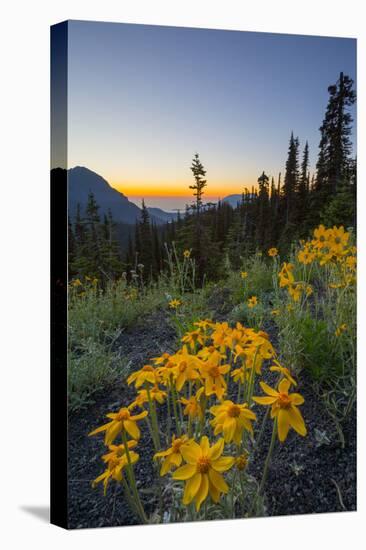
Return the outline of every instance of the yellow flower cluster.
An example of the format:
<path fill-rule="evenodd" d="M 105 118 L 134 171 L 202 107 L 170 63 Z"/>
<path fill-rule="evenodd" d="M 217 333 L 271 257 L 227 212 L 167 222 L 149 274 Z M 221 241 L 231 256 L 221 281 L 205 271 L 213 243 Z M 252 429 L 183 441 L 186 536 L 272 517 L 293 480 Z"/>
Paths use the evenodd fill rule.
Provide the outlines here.
<path fill-rule="evenodd" d="M 297 254 L 297 261 L 304 266 L 311 266 L 316 263 L 320 266 L 330 266 L 333 279 L 329 284 L 329 288 L 342 288 L 350 286 L 354 284 L 356 280 L 355 276 L 356 268 L 356 248 L 350 245 L 350 233 L 346 232 L 343 227 L 325 228 L 322 224 L 313 231 L 313 237 L 307 241 L 301 241 L 301 247 Z M 293 263 L 284 262 L 278 275 L 280 288 L 287 288 L 288 294 L 294 302 L 299 302 L 303 295 L 308 296 L 313 292 L 313 287 L 304 281 L 296 281 L 294 273 L 295 267 Z"/>
<path fill-rule="evenodd" d="M 248 306 L 251 310 L 252 309 L 258 305 L 258 300 L 256 296 L 252 296 L 248 301 Z"/>
<path fill-rule="evenodd" d="M 123 483 L 122 471 L 126 468 L 131 480 L 131 467 L 139 458 L 136 452 L 129 450 L 136 446 L 140 436 L 139 421 L 145 419 L 152 435 L 155 449 L 154 459 L 160 462 L 160 476 L 171 474 L 173 480 L 185 482 L 182 504 L 186 506 L 193 502 L 198 513 L 203 502 L 210 496 L 212 503 L 218 503 L 222 494 L 229 492 L 229 485 L 222 475 L 236 465 L 238 473 L 245 470 L 249 457 L 245 444 L 246 438 L 254 436 L 253 423 L 258 419 L 252 408 L 254 402 L 272 405 L 272 418 L 278 418 L 278 439 L 285 441 L 290 426 L 303 436 L 307 432 L 297 407 L 304 400 L 297 394 L 288 394 L 288 386 L 296 384 L 289 371 L 277 362 L 274 349 L 266 333 L 245 327 L 238 322 L 233 328 L 226 322 L 221 323 L 204 320 L 194 323 L 194 329 L 183 335 L 181 348 L 174 354 L 164 353 L 130 375 L 127 380 L 129 385 L 134 385 L 137 395 L 131 403 L 117 412 L 106 414 L 110 421 L 89 434 L 105 433 L 105 442 L 110 452 L 102 457 L 107 469 L 95 480 L 94 485 L 103 480 L 105 489 L 110 479 Z M 160 443 L 160 432 L 157 421 L 156 406 L 165 402 L 173 408 L 176 433 L 172 434 L 170 446 L 164 449 Z M 255 377 L 262 375 L 263 362 L 272 359 L 270 370 L 279 374 L 279 389 L 272 389 L 261 381 L 262 388 L 271 394 L 269 398 L 253 397 Z M 123 444 L 118 445 L 114 442 L 120 436 Z M 225 445 L 230 446 L 229 455 L 225 453 Z M 234 392 L 229 387 L 231 383 L 237 386 Z M 234 394 L 238 396 L 235 401 L 228 397 Z M 138 414 L 132 412 L 138 408 L 142 411 Z"/>
<path fill-rule="evenodd" d="M 288 293 L 294 302 L 299 302 L 304 292 L 307 297 L 313 292 L 311 285 L 307 284 L 303 282 L 296 282 L 293 271 L 294 271 L 294 264 L 284 262 L 280 271 L 278 275 L 279 279 L 279 284 L 280 288 L 287 288 Z"/>
<path fill-rule="evenodd" d="M 345 231 L 343 226 L 330 228 L 325 228 L 323 224 L 314 230 L 313 238 L 302 244 L 302 247 L 298 253 L 298 261 L 303 264 L 306 265 L 316 262 L 321 266 L 325 266 L 329 265 L 335 267 L 334 273 L 336 276 L 336 281 L 329 284 L 331 288 L 339 288 L 353 285 L 355 283 L 356 261 L 356 248 L 350 244 L 351 237 L 350 233 Z"/>
<path fill-rule="evenodd" d="M 99 280 L 95 277 L 85 276 L 85 280 L 83 284 L 80 278 L 73 279 L 70 283 L 70 286 L 76 288 L 81 287 L 85 285 L 91 285 L 95 288 L 98 284 Z"/>

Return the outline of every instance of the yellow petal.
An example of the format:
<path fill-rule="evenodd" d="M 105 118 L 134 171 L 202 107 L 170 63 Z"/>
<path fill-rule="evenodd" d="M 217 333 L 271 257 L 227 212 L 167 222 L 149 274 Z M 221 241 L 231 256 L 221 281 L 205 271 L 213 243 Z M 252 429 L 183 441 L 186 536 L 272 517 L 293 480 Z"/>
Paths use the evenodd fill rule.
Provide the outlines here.
<path fill-rule="evenodd" d="M 210 483 L 209 484 L 209 493 L 211 497 L 212 500 L 216 503 L 218 503 L 220 498 L 220 493 L 216 487 Z"/>
<path fill-rule="evenodd" d="M 229 470 L 233 465 L 235 461 L 235 457 L 220 457 L 220 458 L 216 460 L 211 462 L 211 465 L 213 469 L 214 469 L 218 472 L 223 472 Z"/>
<path fill-rule="evenodd" d="M 203 474 L 202 477 L 201 484 L 195 498 L 196 509 L 198 512 L 200 508 L 203 501 L 207 498 L 208 492 L 209 483 L 207 474 Z"/>
<path fill-rule="evenodd" d="M 195 442 L 193 441 L 187 445 L 183 445 L 180 447 L 180 451 L 185 461 L 189 464 L 196 464 L 198 459 L 202 456 L 202 452 L 201 447 Z"/>
<path fill-rule="evenodd" d="M 290 387 L 291 383 L 287 378 L 283 378 L 279 384 L 279 392 L 283 393 L 287 393 Z"/>
<path fill-rule="evenodd" d="M 160 476 L 163 476 L 167 474 L 170 470 L 171 465 L 170 461 L 170 457 L 169 457 L 163 461 L 160 471 Z"/>
<path fill-rule="evenodd" d="M 307 432 L 307 430 L 302 416 L 300 411 L 295 407 L 291 407 L 288 411 L 288 415 L 289 421 L 294 430 L 302 436 L 306 436 Z"/>
<path fill-rule="evenodd" d="M 130 459 L 132 464 L 133 464 L 137 462 L 139 458 L 139 454 L 133 451 L 132 451 L 128 454 L 130 454 Z M 128 462 L 126 457 L 126 459 L 126 465 Z"/>
<path fill-rule="evenodd" d="M 124 422 L 124 426 L 125 430 L 129 433 L 129 435 L 135 439 L 139 439 L 140 437 L 140 431 L 136 423 L 130 420 L 125 420 Z"/>
<path fill-rule="evenodd" d="M 252 399 L 257 403 L 263 405 L 270 405 L 276 402 L 277 398 L 273 397 L 266 396 L 262 397 L 261 396 L 259 397 L 253 396 Z"/>
<path fill-rule="evenodd" d="M 207 456 L 209 452 L 210 444 L 209 446 L 209 441 L 207 436 L 203 436 L 201 439 L 200 444 L 200 446 L 202 450 L 202 455 Z"/>
<path fill-rule="evenodd" d="M 173 474 L 173 478 L 179 480 L 186 480 L 194 476 L 196 472 L 196 466 L 192 464 L 185 464 L 176 470 Z"/>
<path fill-rule="evenodd" d="M 104 431 L 108 429 L 113 423 L 113 421 L 111 422 L 109 422 L 97 428 L 89 433 L 88 435 L 91 436 Z"/>
<path fill-rule="evenodd" d="M 214 461 L 218 459 L 222 454 L 224 447 L 224 439 L 220 438 L 211 448 L 209 452 L 209 456 L 212 461 Z M 219 426 L 215 429 L 215 433 L 217 428 L 219 428 Z M 221 429 L 219 429 L 220 433 Z"/>
<path fill-rule="evenodd" d="M 173 453 L 170 458 L 170 462 L 175 466 L 178 467 L 181 465 L 182 461 L 182 457 L 180 453 Z"/>
<path fill-rule="evenodd" d="M 95 479 L 92 483 L 92 487 L 94 488 L 96 484 L 97 484 L 101 481 L 105 479 L 109 474 L 109 470 L 107 470 L 104 472 Z"/>
<path fill-rule="evenodd" d="M 117 422 L 113 421 L 110 426 L 106 432 L 105 437 L 105 443 L 106 445 L 110 445 L 121 431 L 122 431 L 122 426 L 123 428 L 122 422 Z"/>
<path fill-rule="evenodd" d="M 183 499 L 183 504 L 186 505 L 190 503 L 196 495 L 200 487 L 202 479 L 202 474 L 200 473 L 196 473 L 193 477 L 188 480 L 186 484 Z"/>
<path fill-rule="evenodd" d="M 217 490 L 221 492 L 226 493 L 228 492 L 229 488 L 222 475 L 216 471 L 211 468 L 210 467 L 209 474 L 209 479 L 212 484 Z"/>
<path fill-rule="evenodd" d="M 154 459 L 168 456 L 168 455 L 172 454 L 172 449 L 170 448 L 164 451 L 161 451 L 154 454 Z"/>
<path fill-rule="evenodd" d="M 228 365 L 224 365 L 220 367 L 219 368 L 221 374 L 226 374 L 230 371 L 230 367 L 231 368 L 229 364 Z"/>
<path fill-rule="evenodd" d="M 280 442 L 284 442 L 287 437 L 290 426 L 289 420 L 288 413 L 285 409 L 280 409 L 277 416 L 278 416 L 278 435 Z"/>
<path fill-rule="evenodd" d="M 223 427 L 224 438 L 227 443 L 231 441 L 232 441 L 235 432 L 236 426 L 236 422 L 235 418 L 227 417 L 224 422 Z"/>
<path fill-rule="evenodd" d="M 130 417 L 131 421 L 135 421 L 135 422 L 144 418 L 148 415 L 148 411 L 144 411 L 136 415 Z"/>
<path fill-rule="evenodd" d="M 290 398 L 293 404 L 296 405 L 300 405 L 304 403 L 304 397 L 297 393 L 292 393 L 291 395 L 290 393 Z"/>
<path fill-rule="evenodd" d="M 262 381 L 259 383 L 263 390 L 266 394 L 277 398 L 279 393 L 264 382 Z"/>

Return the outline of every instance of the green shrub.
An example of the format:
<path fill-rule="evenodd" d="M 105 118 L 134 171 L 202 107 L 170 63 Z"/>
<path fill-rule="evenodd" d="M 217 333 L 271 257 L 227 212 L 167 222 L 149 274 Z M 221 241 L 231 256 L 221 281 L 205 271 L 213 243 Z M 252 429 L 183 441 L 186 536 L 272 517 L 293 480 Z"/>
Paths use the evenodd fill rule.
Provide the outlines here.
<path fill-rule="evenodd" d="M 339 375 L 342 369 L 342 357 L 335 343 L 334 335 L 330 332 L 328 324 L 325 320 L 312 318 L 306 311 L 302 316 L 290 316 L 290 321 L 286 327 L 280 332 L 280 346 L 282 355 L 286 355 L 287 349 L 291 349 L 292 358 L 289 360 L 294 364 L 290 365 L 295 370 L 306 369 L 315 381 L 320 382 L 326 382 Z"/>
<path fill-rule="evenodd" d="M 111 384 L 115 381 L 117 377 L 125 377 L 128 373 L 129 367 L 123 359 L 118 356 L 118 354 L 107 349 L 101 344 L 90 339 L 80 343 L 78 352 L 72 351 L 69 354 L 68 367 L 68 391 L 69 407 L 72 412 L 85 407 L 93 402 L 92 398 L 93 394 L 107 385 Z"/>
<path fill-rule="evenodd" d="M 104 291 L 95 288 L 90 285 L 84 286 L 81 290 L 71 288 L 69 296 L 69 341 L 71 349 L 78 348 L 80 342 L 90 340 L 108 345 L 114 338 L 117 330 L 127 328 L 164 303 L 165 299 L 161 290 L 155 286 L 147 289 L 141 289 L 127 284 L 122 278 L 117 282 L 108 284 Z"/>
<path fill-rule="evenodd" d="M 262 256 L 256 254 L 245 261 L 240 271 L 233 271 L 229 273 L 224 285 L 231 289 L 233 304 L 238 304 L 243 302 L 254 295 L 259 297 L 264 293 L 273 289 L 272 272 L 272 263 Z M 241 275 L 242 271 L 247 273 L 247 277 L 243 279 Z"/>

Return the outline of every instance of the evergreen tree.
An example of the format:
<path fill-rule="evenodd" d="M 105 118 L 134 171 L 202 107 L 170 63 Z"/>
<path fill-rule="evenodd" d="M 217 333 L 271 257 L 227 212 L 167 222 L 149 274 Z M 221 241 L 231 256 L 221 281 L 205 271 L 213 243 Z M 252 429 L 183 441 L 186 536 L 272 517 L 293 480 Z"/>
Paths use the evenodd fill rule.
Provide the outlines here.
<path fill-rule="evenodd" d="M 293 132 L 291 134 L 287 161 L 283 188 L 284 210 L 284 221 L 286 225 L 290 224 L 293 222 L 295 210 L 295 199 L 298 186 L 299 172 L 299 163 L 298 159 L 299 147 L 299 142 L 298 138 L 294 139 Z"/>
<path fill-rule="evenodd" d="M 298 187 L 296 201 L 296 210 L 295 219 L 297 227 L 297 236 L 305 237 L 308 229 L 305 223 L 306 218 L 307 220 L 308 206 L 309 180 L 309 175 L 308 171 L 309 165 L 309 148 L 307 140 L 306 142 L 303 153 Z"/>
<path fill-rule="evenodd" d="M 150 280 L 154 274 L 155 276 L 154 264 L 152 231 L 150 221 L 150 216 L 144 201 L 143 199 L 141 210 L 141 217 L 136 229 L 136 251 L 138 254 L 138 264 L 143 265 L 144 280 Z"/>
<path fill-rule="evenodd" d="M 353 89 L 353 80 L 349 77 L 341 72 L 338 80 L 335 85 L 328 86 L 329 99 L 324 120 L 320 128 L 321 136 L 320 147 L 317 169 L 317 188 L 326 188 L 325 196 L 336 192 L 338 185 L 342 184 L 347 178 L 349 171 L 349 165 L 351 158 L 352 144 L 350 138 L 353 120 L 349 110 L 356 100 L 356 95 Z"/>
<path fill-rule="evenodd" d="M 269 179 L 264 170 L 258 179 L 259 193 L 258 192 L 257 207 L 256 234 L 256 241 L 259 248 L 265 248 L 271 244 L 270 226 L 269 221 L 270 221 L 269 194 Z"/>
<path fill-rule="evenodd" d="M 194 205 L 192 205 L 195 209 L 198 217 L 202 207 L 202 197 L 204 193 L 203 189 L 207 186 L 207 182 L 204 178 L 206 174 L 206 171 L 203 166 L 199 158 L 199 154 L 196 153 L 192 161 L 191 170 L 193 174 L 195 180 L 195 184 L 188 187 L 194 191 L 193 195 L 197 198 Z"/>

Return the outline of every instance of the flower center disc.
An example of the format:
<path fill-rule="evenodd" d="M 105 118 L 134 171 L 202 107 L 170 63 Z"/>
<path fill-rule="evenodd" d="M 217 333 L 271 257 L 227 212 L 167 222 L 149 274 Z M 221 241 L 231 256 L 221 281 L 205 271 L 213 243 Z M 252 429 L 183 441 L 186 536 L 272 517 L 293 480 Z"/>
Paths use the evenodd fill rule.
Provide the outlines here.
<path fill-rule="evenodd" d="M 215 378 L 220 376 L 219 366 L 213 366 L 209 369 L 209 373 L 211 377 Z"/>
<path fill-rule="evenodd" d="M 285 409 L 290 407 L 291 403 L 291 401 L 288 395 L 283 393 L 280 393 L 279 396 L 279 402 L 280 408 L 284 408 Z"/>
<path fill-rule="evenodd" d="M 154 370 L 152 366 L 148 365 L 146 365 L 141 369 L 144 371 L 150 371 L 150 372 Z"/>
<path fill-rule="evenodd" d="M 209 470 L 210 465 L 210 461 L 208 457 L 207 456 L 203 456 L 198 459 L 197 466 L 198 472 L 202 474 L 207 473 Z"/>
<path fill-rule="evenodd" d="M 177 440 L 173 443 L 172 448 L 172 449 L 174 453 L 178 453 L 180 448 L 182 444 L 181 440 L 179 440 L 181 439 Z"/>
<path fill-rule="evenodd" d="M 241 411 L 239 406 L 234 404 L 233 406 L 232 404 L 228 410 L 228 414 L 230 417 L 234 417 L 234 418 L 239 416 Z"/>
<path fill-rule="evenodd" d="M 184 372 L 186 370 L 187 366 L 187 365 L 186 361 L 182 361 L 180 364 L 179 368 L 180 372 Z"/>
<path fill-rule="evenodd" d="M 116 420 L 121 421 L 129 419 L 130 415 L 129 411 L 126 409 L 125 409 L 121 411 L 117 414 Z"/>

